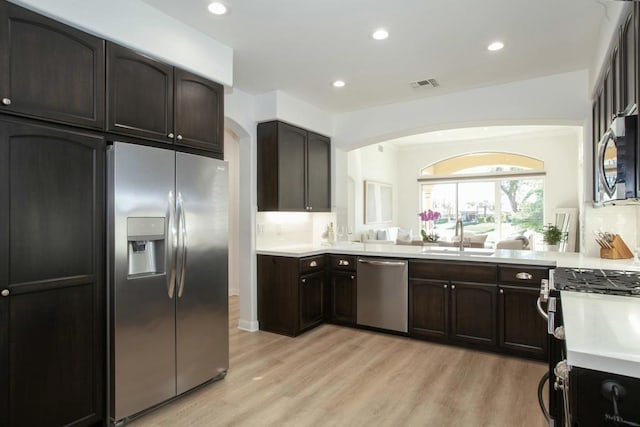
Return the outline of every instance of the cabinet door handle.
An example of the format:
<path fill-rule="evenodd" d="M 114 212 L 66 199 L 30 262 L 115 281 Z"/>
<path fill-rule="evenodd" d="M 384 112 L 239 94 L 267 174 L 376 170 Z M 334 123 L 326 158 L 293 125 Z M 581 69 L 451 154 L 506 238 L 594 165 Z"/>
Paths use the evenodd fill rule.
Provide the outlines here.
<path fill-rule="evenodd" d="M 179 140 L 182 140 L 183 139 L 182 135 L 178 134 L 176 138 Z"/>
<path fill-rule="evenodd" d="M 7 106 L 11 105 L 11 101 L 12 102 L 10 98 L 2 98 L 2 104 L 6 106 Z"/>
<path fill-rule="evenodd" d="M 353 275 L 351 275 L 351 280 L 355 280 L 355 276 Z"/>
<path fill-rule="evenodd" d="M 309 209 L 311 212 L 313 209 L 313 207 L 310 206 Z"/>
<path fill-rule="evenodd" d="M 167 136 L 167 137 L 172 139 L 173 137 L 174 139 L 174 135 L 173 133 L 169 133 Z"/>
<path fill-rule="evenodd" d="M 2 297 L 6 297 L 10 295 L 10 293 L 9 289 L 3 289 L 0 293 L 0 294 Z"/>
<path fill-rule="evenodd" d="M 516 274 L 515 277 L 520 280 L 530 280 L 534 277 L 529 273 L 527 272 L 520 272 Z"/>
<path fill-rule="evenodd" d="M 311 261 L 309 265 L 311 267 L 317 267 L 318 265 L 316 261 L 314 260 L 315 261 Z"/>
<path fill-rule="evenodd" d="M 341 259 L 340 259 L 338 263 L 339 266 L 346 266 L 350 265 L 349 261 Z"/>
<path fill-rule="evenodd" d="M 451 289 L 454 290 L 456 289 L 456 286 L 455 285 L 451 285 Z"/>
<path fill-rule="evenodd" d="M 306 279 L 301 279 L 301 281 L 303 284 L 306 283 Z"/>
<path fill-rule="evenodd" d="M 500 294 L 504 294 L 504 290 L 502 289 L 500 289 Z"/>
<path fill-rule="evenodd" d="M 448 287 L 447 283 L 446 285 L 445 283 L 443 286 L 444 289 L 447 289 Z"/>

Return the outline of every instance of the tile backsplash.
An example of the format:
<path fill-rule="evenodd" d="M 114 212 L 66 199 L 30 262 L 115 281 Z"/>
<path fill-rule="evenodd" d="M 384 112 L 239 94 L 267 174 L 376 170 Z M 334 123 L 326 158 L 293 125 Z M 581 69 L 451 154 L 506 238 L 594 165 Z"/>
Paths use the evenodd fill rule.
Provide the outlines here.
<path fill-rule="evenodd" d="M 636 246 L 640 245 L 640 240 L 638 234 L 640 231 L 640 206 L 636 205 L 620 206 L 607 206 L 599 208 L 595 208 L 589 203 L 583 204 L 583 222 L 580 253 L 581 252 L 589 256 L 599 257 L 600 246 L 595 241 L 594 232 L 602 231 L 620 235 L 632 252 Z"/>
<path fill-rule="evenodd" d="M 329 223 L 333 223 L 335 230 L 336 224 L 336 214 L 331 212 L 325 213 L 287 212 L 257 212 L 256 217 L 256 247 L 258 250 L 276 247 L 291 246 L 319 245 L 327 241 L 322 235 L 326 230 Z"/>

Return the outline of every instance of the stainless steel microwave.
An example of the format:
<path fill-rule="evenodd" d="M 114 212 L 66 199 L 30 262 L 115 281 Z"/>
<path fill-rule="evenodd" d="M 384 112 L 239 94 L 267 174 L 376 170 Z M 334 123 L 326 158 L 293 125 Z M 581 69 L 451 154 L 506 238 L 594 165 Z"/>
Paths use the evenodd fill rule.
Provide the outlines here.
<path fill-rule="evenodd" d="M 610 126 L 597 144 L 594 162 L 594 176 L 595 186 L 594 205 L 599 206 L 606 204 L 621 204 L 638 203 L 638 188 L 639 168 L 637 164 L 638 156 L 638 115 L 617 116 Z"/>

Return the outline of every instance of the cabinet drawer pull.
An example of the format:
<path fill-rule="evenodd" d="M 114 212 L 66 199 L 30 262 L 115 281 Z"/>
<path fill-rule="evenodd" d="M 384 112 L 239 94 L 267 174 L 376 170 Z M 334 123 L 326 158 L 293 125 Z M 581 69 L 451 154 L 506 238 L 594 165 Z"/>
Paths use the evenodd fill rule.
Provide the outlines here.
<path fill-rule="evenodd" d="M 454 290 L 455 290 L 456 286 L 455 285 L 451 285 L 451 289 Z"/>
<path fill-rule="evenodd" d="M 174 139 L 174 135 L 173 133 L 169 133 L 167 136 L 167 137 L 172 139 L 173 137 Z"/>
<path fill-rule="evenodd" d="M 182 135 L 178 134 L 176 138 L 179 140 L 182 140 L 183 139 Z"/>
<path fill-rule="evenodd" d="M 316 261 L 311 261 L 309 265 L 311 267 L 317 267 L 318 265 Z"/>
<path fill-rule="evenodd" d="M 2 98 L 2 103 L 4 106 L 8 106 L 11 105 L 11 101 L 12 102 L 10 98 Z"/>
<path fill-rule="evenodd" d="M 500 294 L 504 294 L 504 290 L 502 289 L 500 289 Z"/>
<path fill-rule="evenodd" d="M 346 266 L 350 265 L 349 261 L 341 259 L 340 259 L 338 263 L 339 266 Z"/>
<path fill-rule="evenodd" d="M 515 277 L 520 280 L 530 280 L 534 277 L 529 273 L 525 272 L 520 272 L 516 274 Z"/>
<path fill-rule="evenodd" d="M 6 297 L 10 295 L 10 293 L 9 289 L 3 289 L 0 293 L 3 297 Z"/>

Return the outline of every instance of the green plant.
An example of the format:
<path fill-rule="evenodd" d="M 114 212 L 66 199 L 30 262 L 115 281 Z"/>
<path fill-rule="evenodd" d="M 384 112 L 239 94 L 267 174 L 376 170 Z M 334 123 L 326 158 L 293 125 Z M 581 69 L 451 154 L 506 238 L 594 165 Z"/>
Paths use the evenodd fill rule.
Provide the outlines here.
<path fill-rule="evenodd" d="M 556 225 L 550 223 L 544 227 L 543 232 L 542 231 L 543 236 L 543 240 L 546 244 L 551 245 L 556 245 L 564 241 L 567 237 L 567 233 L 563 233 Z"/>

